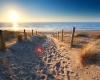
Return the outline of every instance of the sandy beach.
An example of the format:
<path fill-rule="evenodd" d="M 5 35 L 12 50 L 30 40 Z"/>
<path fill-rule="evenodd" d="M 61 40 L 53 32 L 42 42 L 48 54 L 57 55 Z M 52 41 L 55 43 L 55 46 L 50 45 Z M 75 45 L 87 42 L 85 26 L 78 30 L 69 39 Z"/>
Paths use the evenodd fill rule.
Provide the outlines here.
<path fill-rule="evenodd" d="M 0 80 L 100 80 L 100 0 L 0 0 Z"/>
<path fill-rule="evenodd" d="M 5 51 L 7 52 L 0 52 L 1 57 L 0 72 L 0 80 L 100 80 L 100 53 L 96 64 L 91 64 L 84 66 L 83 67 L 80 61 L 80 56 L 82 53 L 83 48 L 88 44 L 92 44 L 94 42 L 92 41 L 100 40 L 100 39 L 94 38 L 94 36 L 91 37 L 81 36 L 77 33 L 75 39 L 73 48 L 70 47 L 70 41 L 68 41 L 67 37 L 65 37 L 63 42 L 59 39 L 56 37 L 54 37 L 50 36 L 50 33 L 47 37 L 43 38 L 42 38 L 38 36 L 34 36 L 20 43 L 17 42 L 13 44 L 9 44 L 12 45 Z M 43 49 L 42 56 L 39 56 L 37 51 L 35 50 L 40 47 L 44 48 Z M 93 46 L 95 46 L 99 49 L 100 49 L 100 45 L 98 44 L 97 46 L 97 44 Z M 80 44 L 83 47 L 79 47 Z M 96 35 L 97 35 L 97 33 L 93 34 Z M 91 35 L 93 33 L 92 31 Z M 90 34 L 89 36 L 91 36 Z M 70 40 L 70 37 L 69 38 Z M 81 40 L 78 40 L 79 39 Z"/>

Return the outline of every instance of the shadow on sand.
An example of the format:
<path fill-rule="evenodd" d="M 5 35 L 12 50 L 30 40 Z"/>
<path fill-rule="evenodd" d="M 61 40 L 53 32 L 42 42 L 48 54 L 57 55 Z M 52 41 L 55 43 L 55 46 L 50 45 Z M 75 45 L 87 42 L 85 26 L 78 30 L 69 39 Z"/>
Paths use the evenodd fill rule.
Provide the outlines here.
<path fill-rule="evenodd" d="M 9 61 L 10 69 L 12 71 L 8 72 L 10 76 L 13 76 L 13 79 L 16 80 L 22 80 L 20 79 L 25 80 L 43 80 L 49 77 L 49 79 L 54 80 L 55 80 L 53 75 L 51 74 L 50 73 L 50 72 L 47 65 L 43 62 L 41 58 L 40 58 L 36 55 L 37 53 L 36 54 L 35 49 L 38 45 L 42 45 L 45 40 L 40 39 L 42 40 L 41 41 L 37 40 L 39 39 L 35 37 L 34 39 L 34 36 L 32 40 L 27 40 L 20 43 L 17 43 L 12 46 L 9 48 L 11 52 L 11 56 L 10 54 L 8 58 Z"/>
<path fill-rule="evenodd" d="M 100 53 L 96 53 L 98 54 L 93 54 L 88 57 L 86 61 L 86 64 L 89 65 L 95 65 L 100 66 Z"/>
<path fill-rule="evenodd" d="M 72 48 L 83 48 L 83 45 L 78 44 L 74 44 L 73 46 L 72 44 Z"/>

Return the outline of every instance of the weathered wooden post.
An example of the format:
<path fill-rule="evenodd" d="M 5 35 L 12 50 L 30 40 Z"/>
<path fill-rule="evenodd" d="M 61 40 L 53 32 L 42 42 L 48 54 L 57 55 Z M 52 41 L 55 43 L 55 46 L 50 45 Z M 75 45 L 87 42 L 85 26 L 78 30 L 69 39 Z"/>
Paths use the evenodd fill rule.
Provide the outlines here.
<path fill-rule="evenodd" d="M 58 32 L 58 41 L 59 39 L 59 30 Z"/>
<path fill-rule="evenodd" d="M 37 30 L 36 32 L 36 36 L 38 34 Z"/>
<path fill-rule="evenodd" d="M 67 70 L 67 79 L 70 80 L 69 70 L 68 72 Z"/>
<path fill-rule="evenodd" d="M 32 30 L 32 37 L 33 35 L 33 28 Z"/>
<path fill-rule="evenodd" d="M 75 31 L 75 27 L 73 27 L 72 37 L 71 42 L 71 48 L 73 45 L 74 37 Z"/>
<path fill-rule="evenodd" d="M 25 41 L 27 38 L 27 34 L 25 28 L 24 30 L 24 37 Z"/>
<path fill-rule="evenodd" d="M 0 50 L 5 51 L 6 49 L 4 38 L 3 32 L 4 31 L 0 30 Z"/>
<path fill-rule="evenodd" d="M 61 41 L 63 42 L 64 34 L 63 28 L 61 33 L 62 35 Z"/>

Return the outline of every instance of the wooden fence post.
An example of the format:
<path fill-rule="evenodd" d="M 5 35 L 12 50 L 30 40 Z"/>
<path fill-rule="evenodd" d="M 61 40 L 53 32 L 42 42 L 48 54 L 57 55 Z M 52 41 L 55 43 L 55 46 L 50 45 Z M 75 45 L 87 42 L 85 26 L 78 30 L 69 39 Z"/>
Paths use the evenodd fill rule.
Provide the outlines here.
<path fill-rule="evenodd" d="M 61 33 L 62 35 L 61 41 L 63 42 L 64 34 L 63 28 Z"/>
<path fill-rule="evenodd" d="M 67 70 L 67 79 L 70 80 L 69 70 L 68 72 Z"/>
<path fill-rule="evenodd" d="M 36 36 L 38 34 L 37 30 L 36 32 Z"/>
<path fill-rule="evenodd" d="M 33 28 L 32 30 L 32 37 L 33 35 Z"/>
<path fill-rule="evenodd" d="M 25 28 L 24 31 L 24 39 L 27 39 L 27 34 Z"/>
<path fill-rule="evenodd" d="M 71 42 L 71 48 L 73 45 L 74 37 L 75 31 L 75 27 L 73 27 L 72 37 Z"/>
<path fill-rule="evenodd" d="M 0 30 L 0 50 L 6 51 L 5 50 L 6 48 L 4 38 L 3 32 L 4 31 Z"/>

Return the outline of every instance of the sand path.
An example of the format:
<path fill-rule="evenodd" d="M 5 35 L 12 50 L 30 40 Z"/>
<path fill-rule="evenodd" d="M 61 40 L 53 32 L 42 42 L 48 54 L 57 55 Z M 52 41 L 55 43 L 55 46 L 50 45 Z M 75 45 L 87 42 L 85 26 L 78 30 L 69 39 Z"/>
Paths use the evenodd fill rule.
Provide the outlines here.
<path fill-rule="evenodd" d="M 6 57 L 6 69 L 4 70 L 4 74 L 2 74 L 0 72 L 0 76 L 2 76 L 0 80 L 6 80 L 2 78 L 5 73 L 7 80 L 98 80 L 100 79 L 99 77 L 100 73 L 99 71 L 100 69 L 98 66 L 87 67 L 83 69 L 80 69 L 76 68 L 74 64 L 77 64 L 74 62 L 77 62 L 75 56 L 76 55 L 78 51 L 75 51 L 75 49 L 71 49 L 69 46 L 64 43 L 52 37 L 48 36 L 49 37 L 45 40 L 38 42 L 39 41 L 37 37 L 33 38 L 29 40 L 27 40 L 21 43 L 17 43 L 10 47 L 10 48 L 6 53 L 9 55 L 7 56 Z M 38 57 L 37 54 L 38 53 L 34 50 L 39 46 L 42 46 L 44 49 L 44 55 L 42 57 Z M 97 72 L 94 72 L 95 71 Z M 94 74 L 91 74 L 92 73 Z"/>

